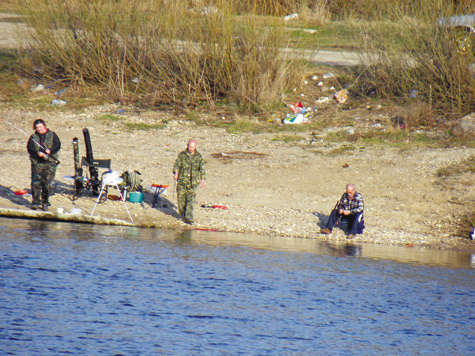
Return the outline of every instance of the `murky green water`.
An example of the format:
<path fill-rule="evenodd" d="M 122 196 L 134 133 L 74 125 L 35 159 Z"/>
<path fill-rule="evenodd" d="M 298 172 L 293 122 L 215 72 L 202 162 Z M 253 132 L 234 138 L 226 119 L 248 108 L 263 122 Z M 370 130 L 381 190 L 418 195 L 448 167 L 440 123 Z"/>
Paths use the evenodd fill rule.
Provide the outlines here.
<path fill-rule="evenodd" d="M 323 244 L 313 240 L 201 232 L 182 232 L 21 220 L 0 219 L 0 351 L 10 355 L 240 355 L 395 355 L 472 355 L 475 339 L 475 273 L 473 256 L 462 252 L 352 244 L 344 245 Z"/>

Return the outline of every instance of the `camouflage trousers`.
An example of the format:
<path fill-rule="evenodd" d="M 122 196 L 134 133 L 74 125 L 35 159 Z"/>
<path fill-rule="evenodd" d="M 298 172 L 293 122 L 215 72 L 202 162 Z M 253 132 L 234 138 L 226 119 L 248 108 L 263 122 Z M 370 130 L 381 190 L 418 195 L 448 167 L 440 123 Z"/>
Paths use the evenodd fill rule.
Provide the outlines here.
<path fill-rule="evenodd" d="M 31 182 L 32 200 L 32 204 L 37 204 L 48 203 L 48 201 L 50 194 L 51 185 L 55 177 L 56 171 L 56 164 L 46 163 L 31 164 Z"/>
<path fill-rule="evenodd" d="M 197 193 L 197 186 L 187 186 L 179 184 L 177 186 L 177 192 L 178 210 L 179 214 L 183 217 L 185 221 L 193 221 L 193 210 L 195 202 L 195 198 Z"/>

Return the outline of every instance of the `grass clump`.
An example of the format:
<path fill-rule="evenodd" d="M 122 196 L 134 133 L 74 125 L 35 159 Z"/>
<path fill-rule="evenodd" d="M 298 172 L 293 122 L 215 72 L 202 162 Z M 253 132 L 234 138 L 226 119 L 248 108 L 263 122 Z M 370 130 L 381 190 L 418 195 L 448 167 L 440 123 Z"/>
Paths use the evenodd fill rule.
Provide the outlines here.
<path fill-rule="evenodd" d="M 5 100 L 9 99 L 14 102 L 25 100 L 21 98 L 23 98 L 27 92 L 27 85 L 17 78 L 14 72 L 17 66 L 18 57 L 13 51 L 3 50 L 0 53 L 0 81 L 2 84 L 0 87 L 0 100 Z"/>
<path fill-rule="evenodd" d="M 419 147 L 428 147 L 439 148 L 458 147 L 463 145 L 466 147 L 475 147 L 475 141 L 470 139 L 457 137 L 452 135 L 448 132 L 436 132 L 429 130 L 417 130 L 413 131 L 409 130 L 389 129 L 384 130 L 382 129 L 376 130 L 359 131 L 351 134 L 346 131 L 340 131 L 328 133 L 325 139 L 331 142 L 339 142 L 358 143 L 369 147 L 386 146 L 396 147 L 403 150 Z"/>
<path fill-rule="evenodd" d="M 297 135 L 284 135 L 280 136 L 277 136 L 273 138 L 272 137 L 272 141 L 282 141 L 286 143 L 292 143 L 300 141 L 305 139 L 304 137 Z"/>
<path fill-rule="evenodd" d="M 103 114 L 105 115 L 100 115 L 97 119 L 101 121 L 108 122 L 117 122 L 121 120 L 121 118 L 119 116 L 110 114 Z"/>
<path fill-rule="evenodd" d="M 16 10 L 16 0 L 2 0 L 2 1 L 0 4 L 0 12 L 12 12 L 12 11 Z"/>
<path fill-rule="evenodd" d="M 472 211 L 461 216 L 457 231 L 457 235 L 462 237 L 469 238 L 473 228 L 475 227 L 475 208 L 472 208 Z"/>
<path fill-rule="evenodd" d="M 441 168 L 437 170 L 436 175 L 439 178 L 446 178 L 451 176 L 458 175 L 465 173 L 475 173 L 475 155 L 473 155 L 459 163 L 450 165 L 446 167 Z"/>
<path fill-rule="evenodd" d="M 327 156 L 332 157 L 334 157 L 346 154 L 352 154 L 357 148 L 353 145 L 348 145 L 344 144 L 341 146 L 333 149 L 327 153 Z"/>
<path fill-rule="evenodd" d="M 168 124 L 167 122 L 163 122 L 158 124 L 150 124 L 144 123 L 140 122 L 142 123 L 125 123 L 125 126 L 130 130 L 146 130 L 144 131 L 151 130 L 160 130 L 166 128 Z"/>

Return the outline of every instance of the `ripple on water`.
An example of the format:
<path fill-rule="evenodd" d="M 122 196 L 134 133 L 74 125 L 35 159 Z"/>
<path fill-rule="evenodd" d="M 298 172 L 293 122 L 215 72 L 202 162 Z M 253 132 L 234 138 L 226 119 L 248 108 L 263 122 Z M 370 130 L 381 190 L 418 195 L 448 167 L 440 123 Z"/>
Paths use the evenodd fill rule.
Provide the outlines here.
<path fill-rule="evenodd" d="M 465 255 L 450 255 L 463 262 L 445 262 L 437 267 L 430 256 L 419 262 L 410 256 L 407 264 L 393 257 L 401 251 L 386 249 L 383 258 L 371 246 L 322 244 L 314 241 L 240 235 L 166 232 L 155 230 L 135 230 L 97 226 L 2 220 L 5 228 L 0 228 L 0 263 L 1 279 L 0 348 L 11 354 L 37 355 L 67 353 L 78 354 L 168 354 L 172 355 L 239 354 L 251 355 L 404 354 L 469 355 L 474 341 L 474 271 Z"/>

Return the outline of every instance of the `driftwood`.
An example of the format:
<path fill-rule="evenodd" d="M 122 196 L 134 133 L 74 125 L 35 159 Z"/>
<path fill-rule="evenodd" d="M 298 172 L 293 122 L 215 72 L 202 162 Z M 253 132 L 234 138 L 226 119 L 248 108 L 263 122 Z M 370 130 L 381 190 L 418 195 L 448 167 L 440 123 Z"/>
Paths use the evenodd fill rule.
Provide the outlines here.
<path fill-rule="evenodd" d="M 0 216 L 13 218 L 34 219 L 54 221 L 61 221 L 81 223 L 85 223 L 103 225 L 133 226 L 138 226 L 138 225 L 125 221 L 118 219 L 114 219 L 104 218 L 96 216 L 92 216 L 80 214 L 63 213 L 49 212 L 30 210 L 10 209 L 0 208 Z"/>

